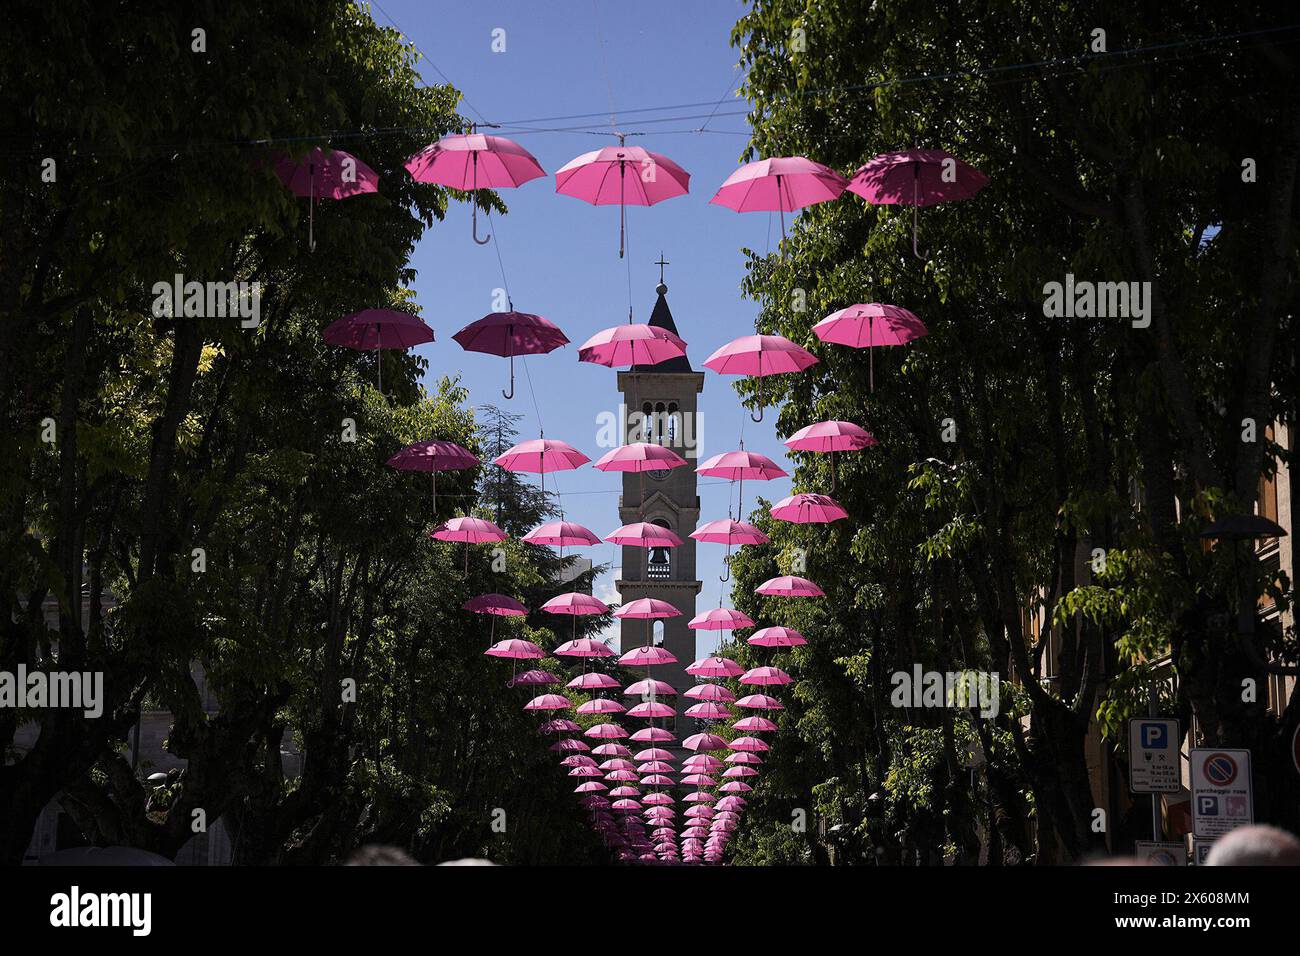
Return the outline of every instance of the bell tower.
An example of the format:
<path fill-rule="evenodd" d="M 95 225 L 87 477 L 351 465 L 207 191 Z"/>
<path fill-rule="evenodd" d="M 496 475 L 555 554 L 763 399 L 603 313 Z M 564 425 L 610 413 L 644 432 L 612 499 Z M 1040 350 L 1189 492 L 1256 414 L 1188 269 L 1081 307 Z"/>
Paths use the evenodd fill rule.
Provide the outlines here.
<path fill-rule="evenodd" d="M 689 466 L 644 474 L 624 473 L 618 513 L 622 524 L 643 520 L 669 528 L 684 542 L 672 549 L 622 547 L 622 575 L 616 582 L 623 603 L 645 597 L 667 601 L 683 613 L 678 617 L 653 621 L 624 619 L 621 623 L 621 647 L 625 650 L 644 644 L 649 623 L 651 636 L 677 658 L 679 663 L 652 668 L 651 675 L 672 684 L 679 696 L 674 699 L 678 713 L 675 731 L 680 740 L 693 731 L 693 721 L 680 715 L 691 702 L 680 695 L 695 682 L 684 669 L 697 659 L 696 632 L 686 627 L 696 610 L 696 599 L 702 587 L 696 572 L 696 542 L 688 536 L 697 526 L 700 513 L 696 471 L 700 434 L 697 404 L 706 376 L 693 370 L 685 354 L 653 366 L 634 366 L 617 374 L 618 385 L 625 407 L 624 425 L 626 442 L 650 441 L 670 448 L 689 462 Z M 678 334 L 666 297 L 663 267 L 668 264 L 661 255 L 657 298 L 648 324 Z"/>

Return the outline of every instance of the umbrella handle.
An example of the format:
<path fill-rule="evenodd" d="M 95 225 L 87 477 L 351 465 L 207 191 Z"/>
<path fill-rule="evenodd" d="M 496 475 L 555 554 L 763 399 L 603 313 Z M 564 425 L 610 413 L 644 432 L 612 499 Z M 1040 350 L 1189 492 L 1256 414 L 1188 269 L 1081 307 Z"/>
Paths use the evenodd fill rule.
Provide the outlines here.
<path fill-rule="evenodd" d="M 920 252 L 918 248 L 918 209 L 919 187 L 919 164 L 914 175 L 913 227 L 913 239 L 912 248 L 914 256 L 918 259 L 924 261 L 929 254 Z"/>
<path fill-rule="evenodd" d="M 477 233 L 477 204 L 471 196 L 472 216 L 472 236 L 475 242 L 480 245 L 486 244 L 492 239 L 490 234 L 480 240 Z M 473 192 L 477 192 L 477 151 L 472 153 L 473 173 Z"/>
<path fill-rule="evenodd" d="M 762 379 L 760 375 L 759 380 L 759 400 L 760 402 L 757 416 L 751 412 L 751 421 L 757 423 L 763 420 L 764 409 L 762 395 Z"/>
<path fill-rule="evenodd" d="M 719 581 L 725 583 L 731 580 L 730 556 L 729 553 L 724 559 L 725 574 L 719 576 Z"/>
<path fill-rule="evenodd" d="M 502 390 L 503 397 L 508 400 L 513 399 L 515 388 L 515 383 L 513 363 L 513 354 L 510 357 L 510 387 L 508 393 L 506 390 Z"/>
<path fill-rule="evenodd" d="M 314 238 L 314 164 L 309 164 L 309 252 L 314 252 L 316 248 L 316 242 Z"/>

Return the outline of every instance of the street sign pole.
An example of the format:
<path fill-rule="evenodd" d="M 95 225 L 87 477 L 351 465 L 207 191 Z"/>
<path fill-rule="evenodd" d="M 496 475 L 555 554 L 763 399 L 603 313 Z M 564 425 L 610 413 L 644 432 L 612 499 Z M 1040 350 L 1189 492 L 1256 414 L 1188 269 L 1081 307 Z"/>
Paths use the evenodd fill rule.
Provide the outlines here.
<path fill-rule="evenodd" d="M 1160 810 L 1160 794 L 1153 790 L 1151 794 L 1152 808 L 1152 838 L 1154 842 L 1161 842 L 1163 838 L 1163 831 Z M 1149 687 L 1148 700 L 1148 716 L 1157 717 L 1157 694 L 1154 680 Z"/>

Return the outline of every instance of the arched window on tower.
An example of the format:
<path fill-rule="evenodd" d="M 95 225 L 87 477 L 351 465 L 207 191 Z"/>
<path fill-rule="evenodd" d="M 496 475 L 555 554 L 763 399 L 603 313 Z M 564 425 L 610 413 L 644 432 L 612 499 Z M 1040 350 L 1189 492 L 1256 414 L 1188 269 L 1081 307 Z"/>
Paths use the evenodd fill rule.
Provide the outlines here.
<path fill-rule="evenodd" d="M 668 580 L 672 577 L 671 549 L 664 547 L 653 547 L 649 549 L 647 569 L 647 578 L 653 580 Z M 662 519 L 654 519 L 651 523 L 664 528 L 669 528 L 668 523 Z"/>
<path fill-rule="evenodd" d="M 664 639 L 664 623 L 660 619 L 653 622 L 653 641 L 652 646 L 658 647 L 663 645 Z"/>
<path fill-rule="evenodd" d="M 642 442 L 649 442 L 653 440 L 653 404 L 647 401 L 642 404 L 642 420 L 640 424 L 639 432 L 636 436 L 634 440 Z"/>
<path fill-rule="evenodd" d="M 679 407 L 677 403 L 673 402 L 668 404 L 667 415 L 667 435 L 668 439 L 667 443 L 669 447 L 675 447 L 678 443 L 678 438 L 679 430 L 678 426 L 679 414 Z"/>

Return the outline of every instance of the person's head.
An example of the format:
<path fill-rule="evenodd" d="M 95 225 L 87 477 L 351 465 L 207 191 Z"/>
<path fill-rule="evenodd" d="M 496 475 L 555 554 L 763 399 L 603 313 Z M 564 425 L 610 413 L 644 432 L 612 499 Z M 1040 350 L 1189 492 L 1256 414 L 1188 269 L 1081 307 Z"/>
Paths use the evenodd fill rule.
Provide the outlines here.
<path fill-rule="evenodd" d="M 1206 859 L 1206 866 L 1300 866 L 1300 840 L 1288 832 L 1276 827 L 1264 825 L 1251 825 L 1234 829 L 1214 843 Z"/>
<path fill-rule="evenodd" d="M 421 865 L 402 849 L 394 846 L 375 844 L 370 844 L 358 848 L 348 859 L 344 865 L 351 866 L 416 866 Z"/>

